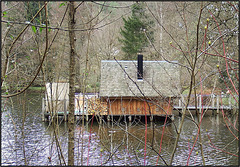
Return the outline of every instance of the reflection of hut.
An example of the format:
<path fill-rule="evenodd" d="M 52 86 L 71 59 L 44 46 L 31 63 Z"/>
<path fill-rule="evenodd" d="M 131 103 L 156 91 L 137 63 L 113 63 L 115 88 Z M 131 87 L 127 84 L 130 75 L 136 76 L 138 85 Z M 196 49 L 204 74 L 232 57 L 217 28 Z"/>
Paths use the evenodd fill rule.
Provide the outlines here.
<path fill-rule="evenodd" d="M 101 77 L 100 96 L 101 100 L 107 102 L 108 115 L 118 116 L 125 115 L 145 115 L 145 110 L 147 115 L 158 116 L 162 116 L 166 115 L 168 104 L 169 97 L 174 97 L 178 96 L 180 85 L 180 70 L 178 65 L 164 61 L 143 61 L 142 55 L 138 55 L 138 61 L 113 61 L 103 60 L 101 63 Z M 170 104 L 169 108 L 168 115 L 171 115 L 173 107 Z"/>

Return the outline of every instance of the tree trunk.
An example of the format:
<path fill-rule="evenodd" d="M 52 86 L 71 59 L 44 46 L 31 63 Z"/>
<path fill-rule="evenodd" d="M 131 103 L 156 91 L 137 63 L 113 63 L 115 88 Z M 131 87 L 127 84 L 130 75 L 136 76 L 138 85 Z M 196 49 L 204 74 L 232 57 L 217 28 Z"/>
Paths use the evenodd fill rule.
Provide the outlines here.
<path fill-rule="evenodd" d="M 68 124 L 68 165 L 71 166 L 69 165 L 73 166 L 74 164 L 74 120 L 75 100 L 75 56 L 76 55 L 75 48 L 75 32 L 73 31 L 75 27 L 75 17 L 74 19 L 75 13 L 74 3 L 73 1 L 69 1 L 69 15 L 68 26 L 69 30 L 70 50 L 70 55 L 69 74 L 69 105 Z"/>

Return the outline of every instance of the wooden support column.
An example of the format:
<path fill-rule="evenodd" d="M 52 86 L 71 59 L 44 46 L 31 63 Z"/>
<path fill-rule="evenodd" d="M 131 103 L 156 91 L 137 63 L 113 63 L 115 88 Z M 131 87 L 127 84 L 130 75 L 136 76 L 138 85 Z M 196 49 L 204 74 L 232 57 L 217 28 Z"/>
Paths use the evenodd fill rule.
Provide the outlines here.
<path fill-rule="evenodd" d="M 181 99 L 180 97 L 179 99 L 179 107 L 181 107 L 182 106 Z"/>
<path fill-rule="evenodd" d="M 212 108 L 214 108 L 215 102 L 215 95 L 213 94 L 211 95 L 212 99 Z"/>
<path fill-rule="evenodd" d="M 132 120 L 131 114 L 128 118 L 129 118 L 129 122 L 133 121 Z"/>
<path fill-rule="evenodd" d="M 217 95 L 217 107 L 216 105 L 217 109 L 217 114 L 219 114 L 219 95 Z"/>
<path fill-rule="evenodd" d="M 200 115 L 202 111 L 202 97 L 203 96 L 199 95 L 199 111 Z"/>

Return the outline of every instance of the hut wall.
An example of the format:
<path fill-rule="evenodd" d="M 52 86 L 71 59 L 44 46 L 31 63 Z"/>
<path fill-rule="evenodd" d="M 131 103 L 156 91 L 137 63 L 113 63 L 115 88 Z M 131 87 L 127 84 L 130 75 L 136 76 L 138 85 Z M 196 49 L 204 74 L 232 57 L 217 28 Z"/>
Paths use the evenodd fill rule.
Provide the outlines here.
<path fill-rule="evenodd" d="M 146 115 L 150 115 L 149 108 L 150 106 L 151 115 L 166 115 L 167 113 L 167 108 L 168 109 L 168 116 L 172 114 L 173 107 L 170 105 L 169 106 L 169 110 L 168 107 L 168 103 L 167 101 L 159 100 L 152 101 L 147 104 L 147 102 L 139 100 L 140 99 L 110 99 L 108 102 L 108 114 L 111 115 L 145 115 L 145 111 L 146 111 Z"/>

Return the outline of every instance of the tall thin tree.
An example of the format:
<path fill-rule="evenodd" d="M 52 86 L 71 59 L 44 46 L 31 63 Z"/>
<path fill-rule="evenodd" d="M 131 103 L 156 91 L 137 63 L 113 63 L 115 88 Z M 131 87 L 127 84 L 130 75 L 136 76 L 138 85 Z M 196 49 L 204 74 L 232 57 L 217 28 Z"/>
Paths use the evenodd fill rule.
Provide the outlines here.
<path fill-rule="evenodd" d="M 74 1 L 69 1 L 69 15 L 68 26 L 69 32 L 70 50 L 70 54 L 69 73 L 69 105 L 68 124 L 68 164 L 69 166 L 73 166 L 74 164 L 74 117 L 75 103 L 74 105 L 75 99 L 75 75 L 75 57 L 76 53 L 75 48 L 75 34 L 74 30 L 75 26 L 75 12 Z"/>

